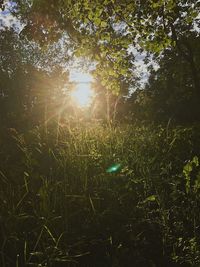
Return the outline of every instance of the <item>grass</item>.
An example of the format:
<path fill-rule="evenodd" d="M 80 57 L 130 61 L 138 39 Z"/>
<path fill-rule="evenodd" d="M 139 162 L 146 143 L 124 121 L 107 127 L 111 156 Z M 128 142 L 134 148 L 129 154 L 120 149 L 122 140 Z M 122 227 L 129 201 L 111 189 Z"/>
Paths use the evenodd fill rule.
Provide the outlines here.
<path fill-rule="evenodd" d="M 0 266 L 46 266 L 50 267 L 65 266 L 97 267 L 102 266 L 126 267 L 133 266 L 197 266 L 200 262 L 199 255 L 199 229 L 200 225 L 199 210 L 200 194 L 199 196 L 200 176 L 198 160 L 200 155 L 199 149 L 200 141 L 199 126 L 187 127 L 153 126 L 123 125 L 110 127 L 96 124 L 68 126 L 58 129 L 52 126 L 46 134 L 40 127 L 23 134 L 19 134 L 13 129 L 9 129 L 1 135 L 0 192 L 1 210 L 0 249 Z M 106 170 L 114 164 L 120 166 L 119 170 L 110 173 Z"/>

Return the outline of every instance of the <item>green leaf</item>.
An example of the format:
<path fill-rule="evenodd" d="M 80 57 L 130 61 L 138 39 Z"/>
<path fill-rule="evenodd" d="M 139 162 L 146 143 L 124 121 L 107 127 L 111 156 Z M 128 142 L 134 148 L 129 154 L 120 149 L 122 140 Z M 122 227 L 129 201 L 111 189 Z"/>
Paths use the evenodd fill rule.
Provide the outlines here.
<path fill-rule="evenodd" d="M 194 163 L 196 167 L 199 166 L 199 161 L 197 156 L 194 156 L 193 160 L 192 158 L 192 163 Z"/>
<path fill-rule="evenodd" d="M 156 195 L 152 195 L 148 197 L 144 200 L 144 203 L 148 202 L 152 202 L 156 201 Z"/>
<path fill-rule="evenodd" d="M 101 23 L 101 27 L 105 28 L 107 26 L 107 22 L 106 21 L 102 21 Z"/>
<path fill-rule="evenodd" d="M 101 19 L 99 17 L 95 17 L 94 22 L 96 26 L 99 26 L 101 23 Z"/>

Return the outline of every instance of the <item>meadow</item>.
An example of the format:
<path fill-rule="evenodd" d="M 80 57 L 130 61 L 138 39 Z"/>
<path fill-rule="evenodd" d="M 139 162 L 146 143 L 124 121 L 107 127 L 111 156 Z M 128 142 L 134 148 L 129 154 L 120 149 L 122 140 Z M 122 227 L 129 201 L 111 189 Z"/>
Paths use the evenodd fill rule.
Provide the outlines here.
<path fill-rule="evenodd" d="M 100 123 L 80 123 L 58 127 L 54 125 L 50 126 L 45 131 L 43 127 L 37 127 L 24 133 L 19 133 L 13 128 L 1 130 L 0 177 L 0 219 L 1 223 L 0 236 L 0 266 L 5 267 L 10 266 L 19 267 L 23 266 L 74 267 L 100 267 L 159 266 L 199 266 L 200 260 L 200 215 L 199 211 L 200 197 L 200 169 L 199 165 L 200 125 L 191 126 L 157 125 L 134 124 L 104 125 Z"/>

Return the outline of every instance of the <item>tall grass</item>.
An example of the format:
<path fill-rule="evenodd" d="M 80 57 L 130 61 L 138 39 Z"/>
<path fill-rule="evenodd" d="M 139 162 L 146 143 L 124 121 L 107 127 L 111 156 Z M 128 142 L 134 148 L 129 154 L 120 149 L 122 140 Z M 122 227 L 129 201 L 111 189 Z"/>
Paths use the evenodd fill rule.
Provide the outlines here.
<path fill-rule="evenodd" d="M 47 133 L 40 127 L 21 135 L 11 128 L 2 137 L 0 172 L 1 229 L 0 234 L 0 243 L 1 249 L 0 266 L 84 266 L 116 266 L 183 266 L 197 266 L 200 262 L 199 255 L 199 231 L 200 227 L 199 208 L 200 195 L 199 197 L 200 177 L 198 162 L 199 155 L 200 135 L 197 126 L 189 128 L 175 127 L 124 125 L 110 127 L 97 124 L 81 124 L 71 127 L 67 125 L 59 130 L 59 134 L 56 127 L 49 128 Z M 108 168 L 117 163 L 120 168 L 115 172 L 107 172 Z"/>

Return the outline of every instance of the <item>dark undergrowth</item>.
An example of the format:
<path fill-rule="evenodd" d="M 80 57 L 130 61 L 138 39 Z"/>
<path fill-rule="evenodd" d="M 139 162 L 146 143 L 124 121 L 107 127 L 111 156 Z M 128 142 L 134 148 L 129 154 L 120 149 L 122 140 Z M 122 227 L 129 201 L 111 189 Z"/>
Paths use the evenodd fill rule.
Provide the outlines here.
<path fill-rule="evenodd" d="M 143 126 L 127 125 L 112 127 L 88 124 L 70 127 L 64 127 L 57 132 L 53 127 L 45 131 L 37 128 L 22 134 L 13 129 L 2 130 L 0 144 L 0 266 L 5 267 L 41 266 L 55 267 L 59 266 L 74 267 L 135 267 L 200 266 L 200 169 L 199 165 L 200 153 L 200 126 L 182 127 Z"/>

